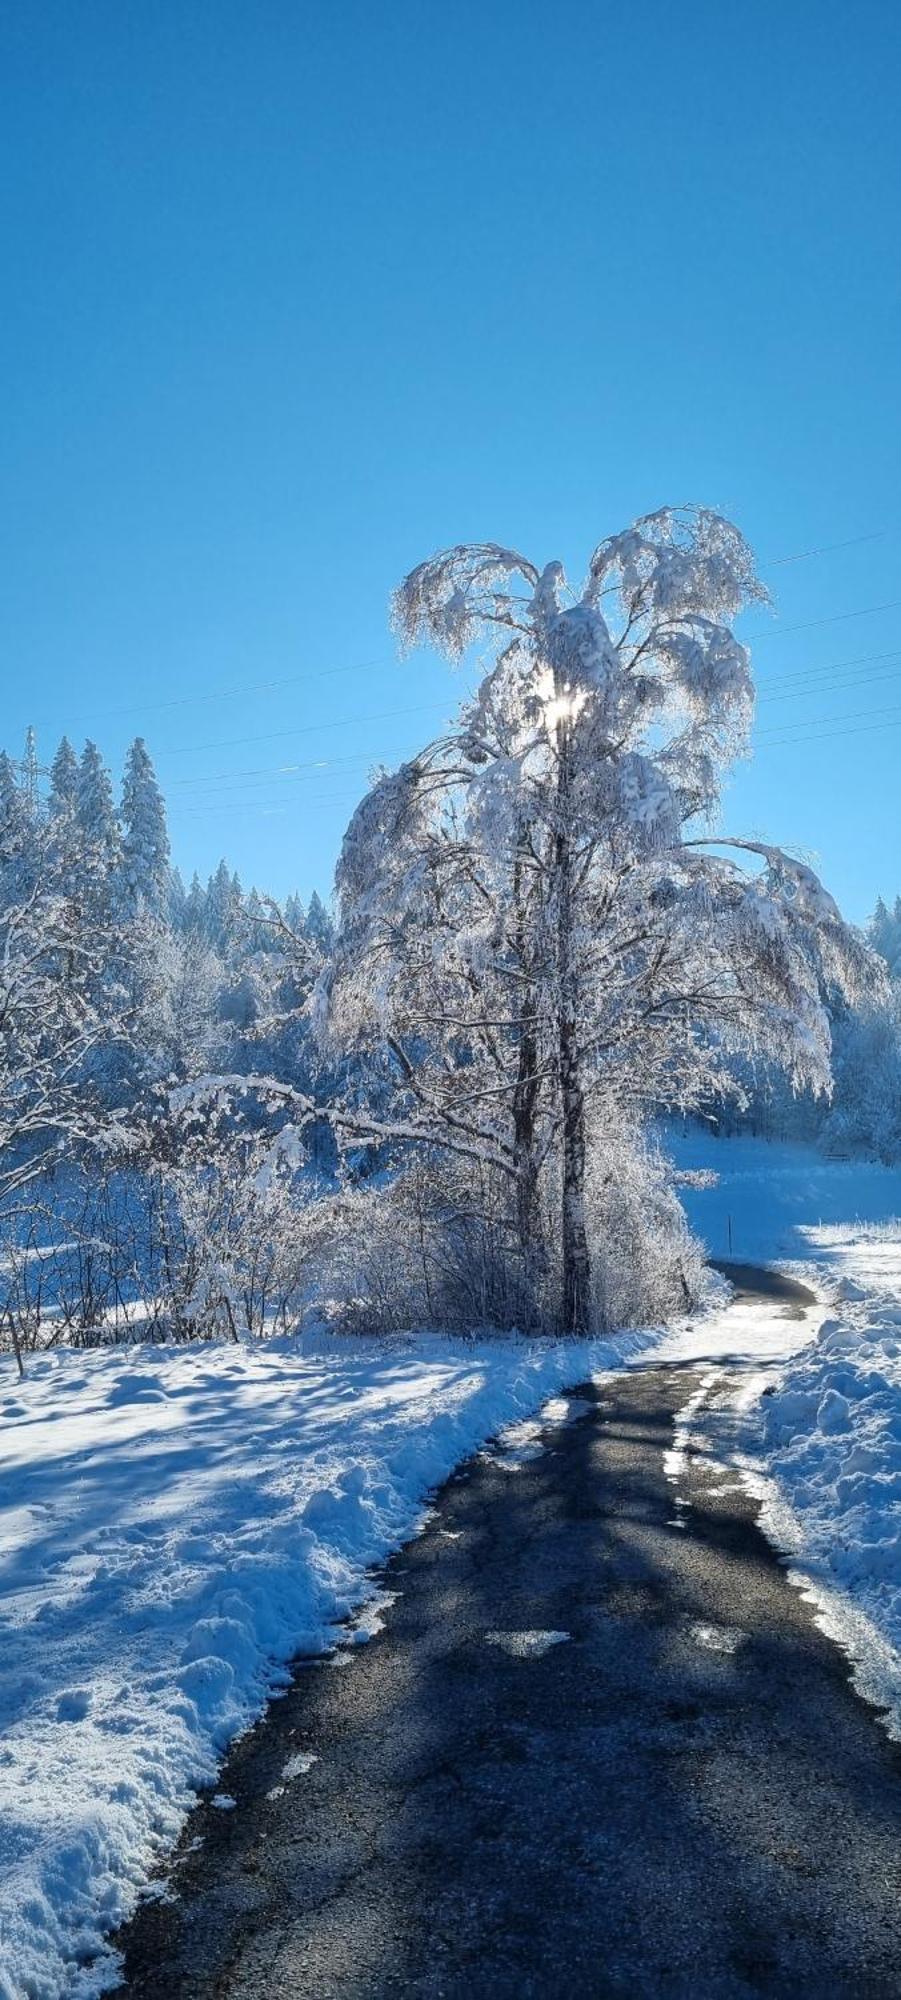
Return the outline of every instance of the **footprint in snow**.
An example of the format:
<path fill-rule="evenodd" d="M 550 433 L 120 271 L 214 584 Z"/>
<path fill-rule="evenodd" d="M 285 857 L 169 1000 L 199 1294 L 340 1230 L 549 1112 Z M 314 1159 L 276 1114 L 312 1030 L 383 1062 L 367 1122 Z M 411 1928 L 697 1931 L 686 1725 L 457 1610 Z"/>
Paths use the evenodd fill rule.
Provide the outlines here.
<path fill-rule="evenodd" d="M 57 1706 L 57 1720 L 61 1722 L 76 1722 L 85 1718 L 91 1706 L 91 1696 L 87 1689 L 75 1689 L 64 1692 L 60 1697 Z"/>

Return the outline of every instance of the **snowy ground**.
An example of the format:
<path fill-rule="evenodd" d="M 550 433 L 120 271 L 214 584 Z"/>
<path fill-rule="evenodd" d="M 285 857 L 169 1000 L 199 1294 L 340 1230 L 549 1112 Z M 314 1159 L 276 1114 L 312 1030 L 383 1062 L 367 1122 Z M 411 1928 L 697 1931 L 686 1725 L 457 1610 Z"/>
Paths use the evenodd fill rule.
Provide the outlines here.
<path fill-rule="evenodd" d="M 98 1990 L 115 1969 L 103 1935 L 129 1911 L 150 1870 L 176 1836 L 196 1788 L 213 1787 L 222 1750 L 287 1679 L 286 1661 L 368 1636 L 377 1609 L 359 1611 L 372 1590 L 367 1571 L 415 1530 L 429 1492 L 471 1451 L 511 1423 L 508 1463 L 532 1448 L 528 1420 L 557 1390 L 594 1368 L 617 1365 L 636 1339 L 592 1345 L 421 1340 L 405 1349 L 349 1342 L 310 1351 L 287 1341 L 247 1350 L 233 1346 L 53 1354 L 35 1359 L 21 1387 L 5 1357 L 0 1378 L 0 1729 L 0 1995 L 35 2000 Z M 357 1612 L 357 1631 L 336 1634 L 335 1622 Z M 567 1415 L 558 1399 L 550 1417 Z"/>
<path fill-rule="evenodd" d="M 9 1360 L 0 1361 L 0 1729 L 0 1997 L 43 2000 L 98 1991 L 116 1972 L 103 1937 L 124 1916 L 177 1833 L 196 1789 L 214 1788 L 222 1751 L 286 1680 L 288 1660 L 366 1639 L 377 1616 L 369 1570 L 416 1529 L 432 1489 L 471 1451 L 509 1426 L 503 1459 L 511 1471 L 535 1449 L 535 1413 L 566 1417 L 561 1388 L 649 1351 L 647 1335 L 612 1344 L 418 1341 L 394 1348 L 359 1342 L 43 1355 L 20 1387 Z M 844 1298 L 813 1346 L 824 1307 L 796 1320 L 756 1304 L 714 1309 L 657 1342 L 654 1357 L 710 1362 L 703 1410 L 687 1409 L 672 1456 L 701 1441 L 722 1390 L 714 1448 L 760 1479 L 769 1523 L 830 1618 L 832 1585 L 854 1592 L 862 1611 L 854 1634 L 845 1611 L 840 1635 L 856 1649 L 863 1686 L 882 1690 L 895 1665 L 878 1635 L 898 1634 L 898 1540 L 890 1516 L 901 1480 L 901 1225 L 901 1174 L 824 1163 L 805 1149 L 679 1139 L 680 1164 L 714 1166 L 720 1185 L 687 1194 L 692 1222 L 716 1254 L 736 1257 L 806 1265 L 823 1294 L 843 1281 Z"/>
<path fill-rule="evenodd" d="M 776 1312 L 736 1305 L 727 1324 L 731 1336 L 717 1354 L 713 1328 L 702 1324 L 669 1337 L 661 1353 L 711 1359 L 703 1393 L 684 1413 L 680 1449 L 699 1448 L 738 1468 L 763 1501 L 763 1525 L 791 1560 L 791 1576 L 818 1604 L 822 1622 L 852 1655 L 860 1690 L 887 1708 L 893 1735 L 901 1733 L 901 1172 L 859 1163 L 825 1161 L 809 1148 L 746 1140 L 720 1142 L 689 1135 L 675 1147 L 681 1164 L 710 1167 L 720 1176 L 715 1189 L 690 1191 L 686 1201 L 692 1224 L 720 1257 L 750 1259 L 765 1259 L 807 1280 L 823 1303 L 794 1328 Z M 753 1336 L 742 1348 L 742 1314 Z"/>

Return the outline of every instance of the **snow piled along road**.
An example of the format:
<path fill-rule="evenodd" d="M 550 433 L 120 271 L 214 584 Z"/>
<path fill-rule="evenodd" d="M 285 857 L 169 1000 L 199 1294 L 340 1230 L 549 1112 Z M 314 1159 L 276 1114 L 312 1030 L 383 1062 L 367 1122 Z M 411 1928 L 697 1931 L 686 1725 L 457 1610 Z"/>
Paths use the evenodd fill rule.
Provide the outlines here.
<path fill-rule="evenodd" d="M 757 1343 L 756 1360 L 770 1365 L 736 1379 L 733 1418 L 710 1427 L 714 1407 L 729 1389 L 723 1382 L 696 1420 L 710 1450 L 738 1459 L 764 1502 L 761 1524 L 792 1561 L 792 1577 L 816 1598 L 826 1627 L 851 1653 L 860 1689 L 889 1710 L 892 1734 L 901 1735 L 901 1172 L 868 1162 L 827 1160 L 811 1148 L 743 1138 L 719 1141 L 689 1133 L 672 1148 L 679 1164 L 714 1170 L 717 1186 L 686 1191 L 689 1220 L 714 1255 L 771 1261 L 809 1283 L 825 1302 L 800 1340 L 789 1340 L 782 1357 Z"/>
<path fill-rule="evenodd" d="M 883 1255 L 871 1258 L 868 1238 L 844 1244 L 840 1260 L 863 1275 L 875 1262 L 883 1283 L 877 1288 L 846 1275 L 839 1282 L 834 1310 L 822 1323 L 815 1340 L 790 1361 L 762 1405 L 761 1444 L 769 1471 L 802 1525 L 805 1553 L 857 1602 L 892 1646 L 901 1652 L 901 1227 L 882 1232 L 874 1247 Z M 812 1234 L 821 1254 L 835 1251 L 834 1233 L 825 1229 Z"/>
<path fill-rule="evenodd" d="M 0 1390 L 0 1996 L 41 2000 L 101 1990 L 116 1974 L 104 1937 L 131 1909 L 147 1876 L 176 1837 L 196 1789 L 213 1786 L 223 1750 L 289 1679 L 288 1660 L 334 1647 L 339 1622 L 374 1594 L 368 1571 L 416 1529 L 431 1489 L 500 1428 L 533 1416 L 554 1392 L 595 1369 L 619 1364 L 636 1340 L 598 1343 L 452 1342 L 424 1338 L 406 1348 L 347 1341 L 304 1352 L 300 1343 L 56 1353 L 33 1359 L 25 1384 L 15 1383 L 8 1357 Z"/>

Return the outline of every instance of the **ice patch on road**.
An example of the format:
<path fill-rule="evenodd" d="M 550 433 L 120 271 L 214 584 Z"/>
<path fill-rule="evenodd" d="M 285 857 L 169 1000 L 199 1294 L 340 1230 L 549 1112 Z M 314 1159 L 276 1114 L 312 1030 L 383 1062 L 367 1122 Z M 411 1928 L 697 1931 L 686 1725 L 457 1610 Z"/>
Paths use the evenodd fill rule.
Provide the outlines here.
<path fill-rule="evenodd" d="M 287 1760 L 282 1769 L 281 1776 L 283 1780 L 290 1781 L 297 1777 L 306 1775 L 319 1760 L 315 1753 L 305 1752 L 297 1752 Z"/>
<path fill-rule="evenodd" d="M 597 1405 L 586 1397 L 575 1395 L 559 1395 L 547 1400 L 536 1419 L 526 1420 L 506 1426 L 495 1441 L 480 1456 L 503 1471 L 514 1472 L 542 1456 L 546 1448 L 543 1433 L 574 1423 L 595 1410 Z"/>
<path fill-rule="evenodd" d="M 486 1642 L 499 1647 L 515 1657 L 532 1659 L 540 1657 L 556 1646 L 569 1640 L 572 1634 L 564 1631 L 536 1629 L 524 1631 L 490 1631 L 485 1634 Z"/>
<path fill-rule="evenodd" d="M 747 1635 L 739 1629 L 702 1622 L 690 1624 L 689 1631 L 691 1637 L 696 1644 L 706 1650 L 733 1655 L 744 1641 Z"/>
<path fill-rule="evenodd" d="M 285 1795 L 288 1783 L 298 1777 L 305 1776 L 319 1760 L 315 1754 L 307 1752 L 298 1752 L 288 1759 L 282 1768 L 279 1781 L 266 1792 L 266 1799 L 273 1802 Z"/>

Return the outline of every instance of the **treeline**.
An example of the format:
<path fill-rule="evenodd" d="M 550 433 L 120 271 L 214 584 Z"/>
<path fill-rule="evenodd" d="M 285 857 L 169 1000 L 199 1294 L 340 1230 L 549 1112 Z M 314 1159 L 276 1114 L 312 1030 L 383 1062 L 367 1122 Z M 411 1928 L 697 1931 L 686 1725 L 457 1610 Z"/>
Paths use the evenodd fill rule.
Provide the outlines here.
<path fill-rule="evenodd" d="M 828 1095 L 794 1090 L 776 1065 L 757 1062 L 738 1066 L 743 1095 L 717 1101 L 710 1114 L 724 1136 L 746 1133 L 770 1139 L 799 1140 L 816 1144 L 830 1155 L 868 1157 L 890 1166 L 901 1161 L 901 895 L 890 908 L 881 897 L 865 930 L 866 942 L 885 965 L 887 978 L 882 991 L 851 1007 L 832 994 L 830 1005 L 832 1088 Z"/>
<path fill-rule="evenodd" d="M 310 1091 L 313 1059 L 303 1004 L 332 933 L 322 900 L 290 897 L 283 909 L 241 883 L 223 860 L 205 887 L 196 876 L 186 888 L 171 863 L 165 806 L 146 745 L 138 738 L 127 754 L 119 798 L 98 747 L 89 741 L 79 758 L 64 738 L 41 785 L 31 741 L 21 762 L 0 753 L 0 1331 L 20 1349 L 49 1338 L 89 1340 L 148 1330 L 174 1337 L 284 1324 L 297 1307 L 304 1198 L 295 1160 L 276 1147 L 263 1112 L 240 1127 L 227 1112 L 209 1111 L 202 1126 L 171 1111 L 177 1088 L 208 1071 L 276 1075 L 287 1089 Z M 307 1177 L 334 1160 L 328 1133 L 310 1129 L 303 1158 Z"/>
<path fill-rule="evenodd" d="M 143 740 L 130 747 L 118 802 L 97 746 L 60 744 L 43 791 L 32 742 L 21 765 L 0 761 L 0 1323 L 20 1354 L 37 1341 L 258 1334 L 314 1316 L 346 1329 L 513 1327 L 572 1332 L 660 1321 L 692 1304 L 704 1277 L 654 1125 L 669 1114 L 805 1117 L 824 1144 L 901 1154 L 901 1069 L 897 986 L 810 868 L 769 842 L 701 838 L 749 729 L 753 700 L 750 658 L 732 623 L 761 593 L 751 551 L 735 526 L 705 509 L 661 509 L 597 544 L 581 594 L 573 595 L 559 562 L 541 566 L 502 545 L 458 545 L 418 565 L 395 594 L 394 619 L 403 644 L 428 643 L 453 659 L 477 650 L 481 677 L 450 729 L 394 771 L 379 774 L 350 818 L 337 871 L 335 933 L 320 899 L 278 907 L 221 865 L 206 885 L 173 872 L 162 796 Z"/>

